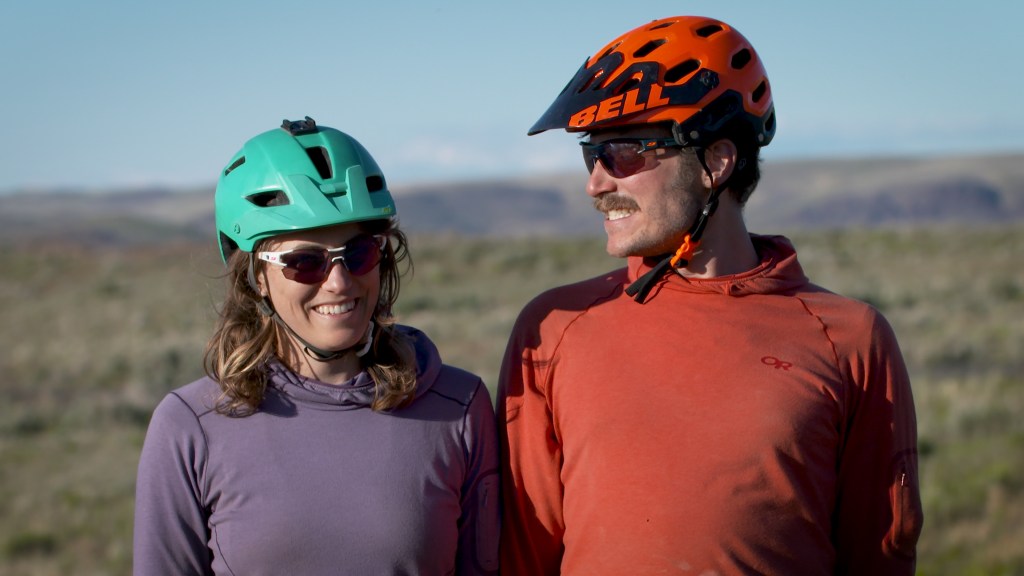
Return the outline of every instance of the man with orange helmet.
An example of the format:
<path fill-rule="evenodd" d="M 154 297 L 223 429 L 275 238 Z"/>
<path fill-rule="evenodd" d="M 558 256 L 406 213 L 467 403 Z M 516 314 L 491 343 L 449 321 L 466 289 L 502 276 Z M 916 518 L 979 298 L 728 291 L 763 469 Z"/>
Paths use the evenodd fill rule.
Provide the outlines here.
<path fill-rule="evenodd" d="M 588 59 L 529 133 L 558 129 L 583 133 L 582 150 L 590 175 L 586 190 L 605 219 L 608 253 L 628 259 L 625 269 L 543 293 L 524 308 L 510 338 L 500 377 L 498 413 L 502 431 L 504 512 L 502 563 L 503 574 L 912 574 L 923 517 L 918 489 L 915 411 L 906 369 L 892 328 L 877 310 L 809 283 L 787 238 L 749 234 L 741 211 L 759 179 L 759 151 L 776 133 L 772 92 L 762 62 L 750 43 L 732 27 L 714 19 L 682 16 L 659 20 L 624 33 Z"/>

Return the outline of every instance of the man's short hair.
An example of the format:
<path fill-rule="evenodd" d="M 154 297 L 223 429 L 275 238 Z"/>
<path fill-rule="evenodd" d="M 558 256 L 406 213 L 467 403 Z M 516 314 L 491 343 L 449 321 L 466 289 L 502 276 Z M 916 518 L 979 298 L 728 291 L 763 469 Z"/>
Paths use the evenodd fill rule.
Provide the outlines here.
<path fill-rule="evenodd" d="M 743 206 L 757 187 L 760 177 L 760 147 L 757 143 L 752 129 L 744 122 L 732 122 L 724 127 L 718 135 L 721 138 L 727 139 L 733 142 L 737 150 L 736 166 L 726 184 L 729 189 L 729 193 Z"/>

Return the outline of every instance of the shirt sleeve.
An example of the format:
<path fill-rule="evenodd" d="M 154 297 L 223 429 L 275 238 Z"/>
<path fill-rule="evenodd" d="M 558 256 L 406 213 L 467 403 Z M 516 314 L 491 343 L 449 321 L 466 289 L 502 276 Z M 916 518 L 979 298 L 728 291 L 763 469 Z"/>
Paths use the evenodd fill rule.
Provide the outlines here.
<path fill-rule="evenodd" d="M 207 512 L 202 504 L 202 480 L 207 454 L 207 446 L 197 416 L 178 396 L 170 394 L 158 405 L 152 417 L 143 447 L 137 475 L 133 553 L 133 572 L 135 576 L 162 575 L 211 575 L 211 556 L 208 546 Z"/>
<path fill-rule="evenodd" d="M 916 544 L 923 525 L 923 516 L 919 487 L 916 418 L 909 378 L 896 338 L 890 326 L 882 316 L 874 312 L 859 326 L 861 333 L 870 335 L 870 341 L 861 347 L 866 351 L 850 353 L 844 439 L 839 464 L 839 477 L 834 534 L 837 550 L 837 574 L 910 575 L 914 574 L 916 559 Z"/>
<path fill-rule="evenodd" d="M 489 394 L 483 382 L 479 382 L 466 414 L 464 436 L 467 455 L 467 478 L 463 488 L 461 516 L 459 522 L 459 539 L 457 557 L 457 575 L 495 575 L 498 570 L 498 554 L 500 527 L 500 488 L 498 468 L 498 446 L 494 412 Z"/>
<path fill-rule="evenodd" d="M 564 523 L 562 509 L 563 488 L 561 481 L 562 450 L 556 432 L 545 385 L 551 361 L 538 356 L 540 322 L 531 322 L 528 310 L 521 316 L 514 329 L 504 357 L 499 380 L 498 421 L 502 452 L 503 500 L 503 519 L 501 553 L 502 574 L 538 576 L 559 573 L 563 549 Z"/>

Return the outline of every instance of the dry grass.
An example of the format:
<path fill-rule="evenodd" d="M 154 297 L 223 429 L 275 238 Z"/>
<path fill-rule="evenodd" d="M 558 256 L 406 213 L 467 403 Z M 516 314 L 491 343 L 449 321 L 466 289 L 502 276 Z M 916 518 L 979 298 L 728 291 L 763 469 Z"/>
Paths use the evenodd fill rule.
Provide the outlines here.
<path fill-rule="evenodd" d="M 0 409 L 0 574 L 129 574 L 134 472 L 150 410 L 165 392 L 200 375 L 200 356 L 221 290 L 219 262 L 209 247 L 184 244 L 158 249 L 85 249 L 4 246 L 0 253 L 0 351 L 0 369 L 6 401 Z M 1018 267 L 1024 260 L 1024 231 L 1004 228 L 980 230 L 907 230 L 805 233 L 793 235 L 810 276 L 831 289 L 872 302 L 887 315 L 899 335 L 913 378 L 919 418 L 926 525 L 920 548 L 919 574 L 1024 574 L 1024 356 L 1024 277 Z M 619 264 L 603 255 L 602 240 L 474 240 L 446 237 L 412 239 L 417 269 L 403 291 L 399 311 L 403 321 L 424 329 L 435 339 L 448 361 L 480 373 L 493 388 L 506 336 L 520 307 L 541 289 L 608 270 Z"/>

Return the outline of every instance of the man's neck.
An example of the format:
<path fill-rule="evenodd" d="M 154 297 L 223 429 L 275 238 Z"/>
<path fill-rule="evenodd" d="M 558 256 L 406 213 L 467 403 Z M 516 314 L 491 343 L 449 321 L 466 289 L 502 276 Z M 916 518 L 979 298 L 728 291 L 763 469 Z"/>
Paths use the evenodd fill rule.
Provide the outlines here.
<path fill-rule="evenodd" d="M 698 250 L 687 267 L 677 271 L 685 277 L 696 278 L 712 278 L 739 274 L 753 269 L 759 264 L 759 258 L 747 231 L 740 206 L 732 202 L 723 202 L 710 220 Z"/>

